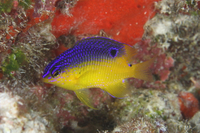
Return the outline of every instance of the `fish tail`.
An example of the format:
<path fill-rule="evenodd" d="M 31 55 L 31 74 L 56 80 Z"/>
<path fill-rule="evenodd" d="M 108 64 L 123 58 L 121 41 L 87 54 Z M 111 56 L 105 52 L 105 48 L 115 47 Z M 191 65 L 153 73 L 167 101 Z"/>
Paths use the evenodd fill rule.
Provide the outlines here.
<path fill-rule="evenodd" d="M 151 82 L 153 81 L 153 77 L 151 72 L 149 68 L 154 62 L 155 61 L 155 57 L 154 57 L 149 60 L 142 63 L 136 64 L 132 66 L 134 66 L 133 73 L 134 74 L 133 77 L 139 79 L 140 79 Z"/>

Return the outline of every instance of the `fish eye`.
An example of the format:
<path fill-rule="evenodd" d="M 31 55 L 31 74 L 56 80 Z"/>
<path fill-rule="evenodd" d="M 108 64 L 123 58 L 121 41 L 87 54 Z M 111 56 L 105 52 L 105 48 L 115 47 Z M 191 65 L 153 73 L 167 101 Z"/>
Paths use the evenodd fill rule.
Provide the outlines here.
<path fill-rule="evenodd" d="M 112 48 L 111 50 L 110 48 L 110 54 L 113 58 L 116 57 L 117 53 L 117 49 Z"/>
<path fill-rule="evenodd" d="M 60 71 L 62 70 L 58 69 L 54 71 L 53 71 L 51 75 L 52 77 L 56 77 L 62 72 Z"/>

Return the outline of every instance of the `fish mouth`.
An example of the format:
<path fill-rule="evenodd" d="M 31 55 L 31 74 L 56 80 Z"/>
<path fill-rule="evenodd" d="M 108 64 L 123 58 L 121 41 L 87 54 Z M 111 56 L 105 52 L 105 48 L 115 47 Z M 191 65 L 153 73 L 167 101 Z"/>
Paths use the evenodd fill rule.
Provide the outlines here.
<path fill-rule="evenodd" d="M 58 81 L 55 79 L 54 79 L 46 77 L 47 78 L 43 78 L 42 81 L 45 83 L 54 84 Z"/>
<path fill-rule="evenodd" d="M 45 83 L 50 83 L 48 78 L 42 78 L 42 81 Z"/>

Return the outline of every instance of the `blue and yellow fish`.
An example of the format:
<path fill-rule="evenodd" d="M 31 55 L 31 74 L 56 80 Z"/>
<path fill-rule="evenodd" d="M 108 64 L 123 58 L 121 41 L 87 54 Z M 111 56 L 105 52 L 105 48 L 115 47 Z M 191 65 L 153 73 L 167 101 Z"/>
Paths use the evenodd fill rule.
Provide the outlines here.
<path fill-rule="evenodd" d="M 44 72 L 43 77 L 43 81 L 47 83 L 53 84 L 62 88 L 74 91 L 78 98 L 85 104 L 90 107 L 94 109 L 92 101 L 89 97 L 88 88 L 100 88 L 106 91 L 115 97 L 121 98 L 126 96 L 129 92 L 128 82 L 126 79 L 132 77 L 148 81 L 152 81 L 152 76 L 148 69 L 151 64 L 153 63 L 154 59 L 141 63 L 137 64 L 132 64 L 133 57 L 137 52 L 137 50 L 126 44 L 121 43 L 117 41 L 108 38 L 102 37 L 93 37 L 91 38 L 87 38 L 77 42 L 73 48 L 67 50 L 47 65 Z"/>

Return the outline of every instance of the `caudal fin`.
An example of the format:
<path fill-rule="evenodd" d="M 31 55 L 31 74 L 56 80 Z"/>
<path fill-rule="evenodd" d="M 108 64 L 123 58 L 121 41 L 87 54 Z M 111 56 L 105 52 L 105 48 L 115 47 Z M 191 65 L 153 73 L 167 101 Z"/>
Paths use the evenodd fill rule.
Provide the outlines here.
<path fill-rule="evenodd" d="M 151 72 L 149 68 L 154 61 L 155 61 L 155 57 L 145 62 L 137 64 L 134 65 L 134 69 L 133 74 L 134 74 L 134 78 L 140 79 L 151 82 L 153 81 L 153 77 Z"/>

